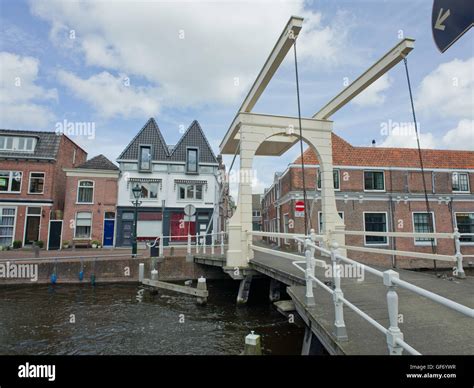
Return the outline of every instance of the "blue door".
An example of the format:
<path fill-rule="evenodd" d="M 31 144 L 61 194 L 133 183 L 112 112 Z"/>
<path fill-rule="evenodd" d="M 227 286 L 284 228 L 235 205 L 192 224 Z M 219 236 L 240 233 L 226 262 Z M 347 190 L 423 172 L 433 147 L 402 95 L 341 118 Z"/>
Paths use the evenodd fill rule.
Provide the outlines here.
<path fill-rule="evenodd" d="M 104 247 L 109 246 L 113 246 L 114 234 L 114 226 L 115 222 L 112 218 L 112 220 L 106 220 L 108 219 L 104 220 L 104 238 L 103 245 Z"/>

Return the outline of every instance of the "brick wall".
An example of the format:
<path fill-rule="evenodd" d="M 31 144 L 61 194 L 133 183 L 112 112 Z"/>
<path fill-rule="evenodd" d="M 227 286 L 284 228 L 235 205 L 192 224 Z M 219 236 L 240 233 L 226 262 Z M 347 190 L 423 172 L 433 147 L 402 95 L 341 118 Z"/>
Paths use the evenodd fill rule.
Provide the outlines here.
<path fill-rule="evenodd" d="M 117 178 L 92 176 L 93 169 L 89 177 L 85 172 L 83 176 L 67 176 L 66 181 L 65 206 L 64 217 L 63 240 L 71 242 L 74 237 L 74 224 L 77 212 L 83 211 L 92 212 L 92 217 L 91 240 L 98 240 L 102 245 L 103 239 L 104 217 L 106 212 L 116 212 L 117 194 Z M 76 204 L 78 185 L 80 180 L 88 180 L 94 182 L 93 204 Z"/>

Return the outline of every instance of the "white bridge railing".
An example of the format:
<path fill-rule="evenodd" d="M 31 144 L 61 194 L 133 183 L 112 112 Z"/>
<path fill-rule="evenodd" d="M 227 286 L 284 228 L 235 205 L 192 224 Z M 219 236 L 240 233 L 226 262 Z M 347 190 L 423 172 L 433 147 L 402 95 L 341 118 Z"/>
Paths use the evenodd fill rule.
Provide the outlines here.
<path fill-rule="evenodd" d="M 255 232 L 248 232 L 252 236 L 292 239 L 304 247 L 304 258 L 300 255 L 286 252 L 278 251 L 250 244 L 252 250 L 271 254 L 293 260 L 292 264 L 304 273 L 306 285 L 305 297 L 307 306 L 315 306 L 313 282 L 332 295 L 335 310 L 334 333 L 337 339 L 342 341 L 348 339 L 344 317 L 343 306 L 345 305 L 385 335 L 390 355 L 401 355 L 404 350 L 410 354 L 415 355 L 421 354 L 407 343 L 398 325 L 399 313 L 399 298 L 396 290 L 397 286 L 424 297 L 474 319 L 474 309 L 468 307 L 403 280 L 399 278 L 399 273 L 393 270 L 380 271 L 367 265 L 358 262 L 338 253 L 339 245 L 334 241 L 328 249 L 315 244 L 319 240 L 324 240 L 325 236 L 316 234 L 312 229 L 309 236 L 281 233 Z M 341 262 L 347 263 L 382 279 L 383 284 L 388 288 L 386 296 L 389 321 L 389 327 L 386 328 L 355 305 L 345 298 L 341 285 Z M 453 234 L 447 234 L 421 233 L 410 233 L 410 237 L 437 238 L 455 238 L 456 244 L 456 256 L 449 261 L 457 261 L 457 272 L 464 274 L 462 267 L 462 258 L 459 241 L 460 235 L 457 231 Z M 315 276 L 315 266 L 327 267 L 326 261 L 314 258 L 316 251 L 331 258 L 333 289 Z M 356 233 L 375 235 L 376 232 L 358 232 Z M 446 260 L 445 256 L 438 260 Z M 379 232 L 388 235 L 392 233 Z M 345 247 L 349 249 L 354 249 L 350 246 Z M 434 256 L 430 254 L 430 259 Z M 301 264 L 305 265 L 304 269 Z M 372 248 L 369 252 L 373 252 Z"/>
<path fill-rule="evenodd" d="M 220 250 L 220 254 L 223 255 L 225 248 L 225 241 L 227 233 L 223 231 L 222 232 L 210 233 L 197 233 L 194 235 L 189 234 L 185 235 L 163 235 L 157 236 L 152 243 L 146 243 L 149 248 L 155 247 L 158 243 L 159 255 L 160 257 L 164 257 L 164 243 L 165 239 L 171 240 L 172 239 L 180 239 L 182 243 L 184 238 L 186 241 L 186 248 L 188 256 L 192 254 L 192 248 L 194 245 L 195 253 L 209 254 L 214 255 L 216 251 Z M 210 235 L 210 244 L 207 243 L 208 238 Z"/>

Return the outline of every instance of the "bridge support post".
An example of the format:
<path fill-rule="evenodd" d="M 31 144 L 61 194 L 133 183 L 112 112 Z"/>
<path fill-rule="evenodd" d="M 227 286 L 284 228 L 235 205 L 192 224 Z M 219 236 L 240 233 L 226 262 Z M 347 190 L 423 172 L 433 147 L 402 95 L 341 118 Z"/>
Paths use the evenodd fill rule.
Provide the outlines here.
<path fill-rule="evenodd" d="M 403 340 L 403 334 L 400 330 L 398 326 L 399 311 L 398 300 L 398 295 L 396 291 L 396 284 L 393 283 L 392 279 L 396 278 L 397 279 L 399 278 L 399 274 L 392 270 L 388 270 L 383 273 L 383 279 L 384 285 L 388 287 L 387 298 L 388 312 L 389 316 L 390 326 L 387 333 L 387 342 L 390 355 L 402 355 L 403 349 L 398 343 L 397 340 Z"/>
<path fill-rule="evenodd" d="M 243 279 L 240 282 L 238 294 L 237 299 L 237 304 L 246 304 L 248 300 L 252 278 L 252 275 L 245 275 Z"/>
<path fill-rule="evenodd" d="M 144 276 L 145 267 L 144 263 L 139 263 L 138 279 L 140 283 L 143 282 Z"/>
<path fill-rule="evenodd" d="M 273 302 L 280 300 L 281 292 L 280 293 L 281 288 L 280 287 L 281 285 L 279 281 L 275 279 L 272 278 L 270 282 L 269 297 L 269 299 L 272 303 Z"/>
<path fill-rule="evenodd" d="M 341 287 L 341 274 L 339 261 L 336 256 L 337 250 L 339 246 L 337 242 L 333 242 L 331 246 L 331 259 L 333 271 L 333 279 L 335 287 L 333 297 L 335 312 L 334 334 L 339 341 L 345 341 L 348 339 L 347 332 L 344 320 L 343 309 L 343 303 L 341 300 L 343 297 L 343 293 Z"/>
<path fill-rule="evenodd" d="M 463 279 L 466 277 L 463 267 L 463 257 L 461 251 L 460 236 L 461 236 L 458 230 L 458 228 L 455 228 L 454 236 L 455 240 L 455 244 L 456 254 L 455 253 L 456 261 L 456 266 L 455 271 L 456 277 Z"/>
<path fill-rule="evenodd" d="M 262 355 L 260 336 L 253 333 L 255 332 L 251 330 L 251 334 L 247 335 L 245 338 L 245 344 L 244 355 Z"/>
<path fill-rule="evenodd" d="M 309 238 L 305 238 L 305 248 L 306 268 L 305 273 L 306 285 L 306 289 L 305 302 L 308 307 L 315 306 L 315 303 L 313 291 L 312 276 L 314 276 L 314 272 L 312 271 L 313 265 L 312 260 L 313 260 L 312 256 L 312 252 L 310 246 L 308 245 L 312 240 Z"/>
<path fill-rule="evenodd" d="M 322 345 L 319 341 L 314 333 L 312 332 L 311 327 L 306 326 L 304 335 L 302 348 L 301 355 L 305 356 L 310 355 L 322 355 L 326 354 Z"/>
<path fill-rule="evenodd" d="M 201 276 L 198 280 L 197 287 L 198 290 L 207 290 L 206 278 L 205 280 L 205 278 Z M 196 300 L 197 304 L 200 305 L 205 305 L 207 302 L 207 297 L 202 297 L 198 296 Z"/>

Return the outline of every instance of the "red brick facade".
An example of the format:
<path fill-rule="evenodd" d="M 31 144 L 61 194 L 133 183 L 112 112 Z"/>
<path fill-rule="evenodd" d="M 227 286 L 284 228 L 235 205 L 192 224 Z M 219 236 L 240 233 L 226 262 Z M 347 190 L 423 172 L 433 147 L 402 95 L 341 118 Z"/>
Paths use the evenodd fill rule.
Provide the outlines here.
<path fill-rule="evenodd" d="M 13 171 L 22 173 L 20 193 L 0 192 L 0 203 L 3 208 L 15 209 L 14 240 L 20 240 L 23 246 L 25 242 L 27 211 L 29 207 L 31 212 L 40 209 L 34 217 L 39 217 L 39 228 L 37 240 L 43 241 L 45 247 L 48 247 L 48 235 L 49 223 L 51 219 L 60 219 L 64 208 L 65 178 L 64 167 L 72 168 L 84 162 L 88 156 L 86 152 L 66 136 L 61 134 L 57 146 L 57 152 L 52 151 L 52 156 L 47 158 L 37 158 L 33 156 L 5 155 L 0 152 L 0 171 L 5 172 Z M 44 173 L 43 189 L 41 193 L 29 193 L 31 173 Z M 7 136 L 15 136 L 10 131 Z"/>
<path fill-rule="evenodd" d="M 414 232 L 414 212 L 426 213 L 423 183 L 421 171 L 413 160 L 417 155 L 414 150 L 396 149 L 381 149 L 387 158 L 380 158 L 378 148 L 354 147 L 334 135 L 333 140 L 333 161 L 335 170 L 339 170 L 339 188 L 336 192 L 336 202 L 338 211 L 343 212 L 345 229 L 353 231 L 363 231 L 365 227 L 365 212 L 386 213 L 386 231 Z M 434 230 L 439 233 L 452 233 L 456 225 L 456 213 L 474 213 L 474 152 L 465 152 L 451 151 L 423 150 L 424 156 L 428 155 L 425 164 L 425 179 L 429 200 L 430 211 L 434 213 Z M 265 193 L 262 205 L 263 211 L 263 228 L 267 231 L 298 233 L 304 233 L 304 218 L 295 216 L 294 208 L 296 200 L 303 200 L 303 183 L 300 157 L 284 173 L 276 176 L 274 183 Z M 318 168 L 317 159 L 311 150 L 307 150 L 304 155 L 305 161 L 305 179 L 308 202 L 306 208 L 312 203 L 311 226 L 319 234 L 319 214 L 321 207 L 321 195 L 319 190 L 315 190 Z M 399 267 L 433 267 L 432 260 L 415 259 L 404 257 L 352 251 L 348 251 L 349 257 L 365 262 L 387 266 L 394 264 Z M 354 236 L 346 235 L 346 245 L 363 246 L 432 253 L 431 244 L 421 246 L 411 238 L 388 238 L 386 245 L 365 244 L 363 236 Z M 384 191 L 365 191 L 364 180 L 364 171 L 384 171 Z M 469 192 L 458 193 L 452 190 L 453 175 L 456 171 L 467 175 L 469 182 Z M 436 239 L 436 254 L 454 255 L 454 241 L 450 239 Z M 461 250 L 464 255 L 474 255 L 474 244 L 464 242 Z M 438 266 L 448 265 L 452 267 L 452 263 L 438 262 Z M 285 213 L 291 222 L 285 227 Z M 464 259 L 467 264 L 474 259 Z"/>
<path fill-rule="evenodd" d="M 115 218 L 117 199 L 117 188 L 118 172 L 86 170 L 76 169 L 76 171 L 67 170 L 66 188 L 63 235 L 63 243 L 67 241 L 72 244 L 75 241 L 83 242 L 87 240 L 91 241 L 96 240 L 103 244 L 104 230 L 104 218 L 107 213 L 113 213 Z M 92 220 L 90 236 L 88 239 L 84 238 L 76 237 L 75 230 L 76 216 L 78 212 L 88 212 L 92 213 Z M 82 204 L 77 202 L 78 196 L 79 181 L 89 181 L 93 182 L 93 204 Z"/>

